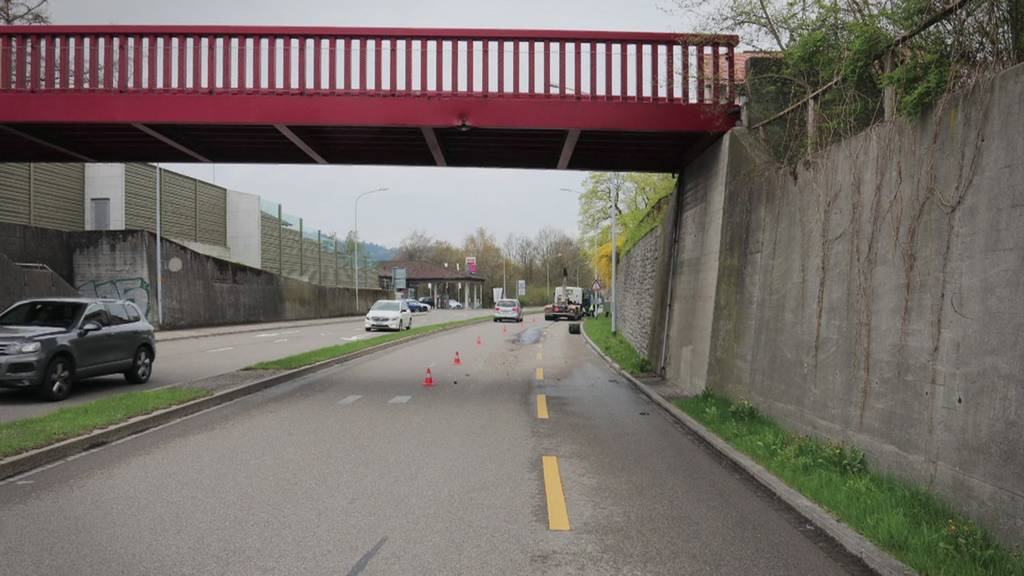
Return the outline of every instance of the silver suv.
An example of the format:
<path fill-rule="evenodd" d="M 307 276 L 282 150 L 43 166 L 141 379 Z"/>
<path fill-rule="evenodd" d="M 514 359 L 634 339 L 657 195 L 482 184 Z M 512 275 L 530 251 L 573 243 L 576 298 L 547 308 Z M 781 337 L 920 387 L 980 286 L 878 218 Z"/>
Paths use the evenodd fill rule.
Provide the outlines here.
<path fill-rule="evenodd" d="M 53 401 L 62 400 L 68 396 L 76 379 L 122 372 L 129 383 L 138 384 L 147 382 L 151 376 L 155 354 L 154 330 L 133 302 L 101 299 L 71 298 L 54 298 L 18 302 L 0 314 L 0 388 L 36 389 L 43 398 Z"/>

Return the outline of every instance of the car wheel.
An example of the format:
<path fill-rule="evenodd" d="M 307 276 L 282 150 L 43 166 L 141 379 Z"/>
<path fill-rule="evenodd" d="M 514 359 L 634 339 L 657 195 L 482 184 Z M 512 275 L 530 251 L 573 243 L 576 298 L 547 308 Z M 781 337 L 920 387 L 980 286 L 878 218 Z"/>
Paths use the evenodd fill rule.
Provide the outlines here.
<path fill-rule="evenodd" d="M 124 375 L 128 382 L 134 384 L 144 384 L 150 379 L 152 371 L 153 355 L 149 348 L 145 346 L 140 346 L 135 353 L 131 368 Z"/>
<path fill-rule="evenodd" d="M 373 329 L 367 327 L 363 329 L 367 332 L 371 332 L 372 330 Z"/>
<path fill-rule="evenodd" d="M 44 377 L 42 385 L 39 390 L 41 396 L 45 399 L 51 401 L 59 401 L 65 399 L 71 392 L 73 377 L 73 366 L 71 360 L 66 356 L 58 356 L 49 363 Z"/>

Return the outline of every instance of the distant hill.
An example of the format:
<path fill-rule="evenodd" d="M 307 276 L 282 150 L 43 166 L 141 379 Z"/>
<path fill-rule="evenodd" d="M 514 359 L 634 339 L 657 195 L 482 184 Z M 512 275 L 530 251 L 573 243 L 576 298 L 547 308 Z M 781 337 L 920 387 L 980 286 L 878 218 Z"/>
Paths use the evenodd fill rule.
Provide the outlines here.
<path fill-rule="evenodd" d="M 397 251 L 396 249 L 390 248 L 374 243 L 364 243 L 364 249 L 366 252 L 367 257 L 376 262 L 382 262 L 394 259 Z"/>

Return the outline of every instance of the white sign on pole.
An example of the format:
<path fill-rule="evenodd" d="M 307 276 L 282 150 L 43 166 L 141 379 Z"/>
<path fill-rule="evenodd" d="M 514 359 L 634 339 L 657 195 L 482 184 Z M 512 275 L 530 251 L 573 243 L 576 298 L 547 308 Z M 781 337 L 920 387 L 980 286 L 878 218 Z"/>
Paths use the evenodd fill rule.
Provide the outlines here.
<path fill-rule="evenodd" d="M 493 300 L 496 302 L 504 297 L 503 292 L 503 288 L 501 287 L 494 287 L 493 290 Z"/>
<path fill-rule="evenodd" d="M 517 280 L 517 296 L 526 296 L 526 280 Z"/>
<path fill-rule="evenodd" d="M 397 268 L 393 268 L 393 275 L 394 289 L 399 291 L 401 290 L 405 290 L 407 286 L 407 272 L 406 268 Z"/>
<path fill-rule="evenodd" d="M 592 286 L 592 290 L 593 292 L 597 292 L 601 291 L 602 287 L 600 282 L 599 279 L 595 278 L 595 279 Z"/>

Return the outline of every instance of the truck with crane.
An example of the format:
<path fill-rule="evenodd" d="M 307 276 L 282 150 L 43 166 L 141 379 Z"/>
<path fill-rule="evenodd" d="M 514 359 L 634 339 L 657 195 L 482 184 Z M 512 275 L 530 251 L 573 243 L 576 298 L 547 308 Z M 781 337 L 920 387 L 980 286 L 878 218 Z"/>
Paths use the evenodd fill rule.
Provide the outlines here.
<path fill-rule="evenodd" d="M 549 321 L 565 319 L 577 322 L 582 319 L 584 312 L 584 295 L 582 287 L 573 287 L 567 286 L 568 273 L 563 267 L 563 285 L 555 288 L 553 296 L 553 303 L 545 306 L 544 311 L 545 320 Z"/>

